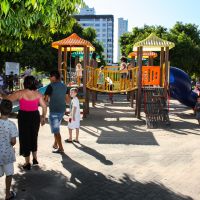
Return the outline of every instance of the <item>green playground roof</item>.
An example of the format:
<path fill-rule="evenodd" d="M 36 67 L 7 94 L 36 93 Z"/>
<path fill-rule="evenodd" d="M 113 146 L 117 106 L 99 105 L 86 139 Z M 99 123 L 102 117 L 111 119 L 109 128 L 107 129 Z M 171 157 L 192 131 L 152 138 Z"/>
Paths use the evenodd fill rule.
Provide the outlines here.
<path fill-rule="evenodd" d="M 139 47 L 141 46 L 143 47 L 143 51 L 160 51 L 161 49 L 161 47 L 169 47 L 169 49 L 173 48 L 175 45 L 174 43 L 166 40 L 164 40 L 160 38 L 153 33 L 151 34 L 145 39 L 134 44 L 133 49 L 133 51 L 136 51 L 138 46 Z"/>

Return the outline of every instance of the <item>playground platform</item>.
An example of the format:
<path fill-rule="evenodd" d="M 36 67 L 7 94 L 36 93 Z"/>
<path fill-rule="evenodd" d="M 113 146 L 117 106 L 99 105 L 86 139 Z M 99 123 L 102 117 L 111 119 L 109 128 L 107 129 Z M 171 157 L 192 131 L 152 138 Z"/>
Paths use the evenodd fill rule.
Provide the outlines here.
<path fill-rule="evenodd" d="M 17 200 L 44 200 L 48 199 L 55 200 L 133 200 L 199 200 L 200 188 L 200 175 L 199 171 L 200 167 L 200 128 L 194 118 L 192 110 L 173 100 L 170 101 L 170 118 L 171 126 L 164 129 L 159 128 L 155 129 L 146 129 L 145 117 L 143 112 L 140 120 L 133 116 L 133 111 L 126 99 L 126 95 L 115 95 L 114 97 L 114 104 L 111 105 L 107 99 L 109 95 L 99 95 L 96 108 L 90 108 L 90 114 L 81 122 L 80 139 L 81 144 L 64 144 L 65 154 L 61 155 L 51 153 L 51 146 L 53 139 L 48 123 L 40 129 L 39 138 L 39 150 L 38 154 L 40 165 L 27 172 L 22 171 L 20 165 L 24 162 L 23 157 L 18 156 L 18 143 L 16 147 L 17 161 L 15 164 L 14 189 L 17 193 Z M 67 123 L 63 122 L 61 129 L 62 139 L 67 139 Z M 0 178 L 0 199 L 3 199 L 4 178 Z M 16 122 L 15 116 L 11 119 Z"/>

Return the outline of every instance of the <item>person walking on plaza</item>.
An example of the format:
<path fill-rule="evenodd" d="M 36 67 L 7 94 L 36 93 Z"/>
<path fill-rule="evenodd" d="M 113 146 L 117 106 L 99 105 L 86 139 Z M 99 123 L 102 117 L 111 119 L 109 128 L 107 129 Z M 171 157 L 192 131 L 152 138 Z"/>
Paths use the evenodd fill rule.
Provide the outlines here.
<path fill-rule="evenodd" d="M 79 135 L 80 121 L 80 107 L 78 97 L 77 99 L 78 89 L 76 88 L 71 88 L 70 93 L 70 95 L 72 98 L 70 106 L 70 113 L 68 126 L 69 134 L 69 139 L 66 139 L 65 142 L 70 143 L 73 141 L 74 142 L 79 143 L 79 138 L 78 140 Z M 72 140 L 72 130 L 75 129 L 76 129 L 76 139 Z"/>
<path fill-rule="evenodd" d="M 67 86 L 61 82 L 60 78 L 61 78 L 59 71 L 53 71 L 51 72 L 50 73 L 50 79 L 51 83 L 47 88 L 45 92 L 45 101 L 50 103 L 49 104 L 49 122 L 51 130 L 51 131 L 54 135 L 53 153 L 62 153 L 64 152 L 60 131 L 60 125 L 61 123 L 66 110 L 66 105 L 69 101 L 69 97 L 67 93 Z"/>
<path fill-rule="evenodd" d="M 22 90 L 17 91 L 14 93 L 8 96 L 7 98 L 13 102 L 15 101 L 19 101 L 18 123 L 19 135 L 20 151 L 20 155 L 24 156 L 25 158 L 25 164 L 23 165 L 23 169 L 28 170 L 32 169 L 31 168 L 30 159 L 30 155 L 32 152 L 33 160 L 33 165 L 37 165 L 38 164 L 37 155 L 37 145 L 38 135 L 40 124 L 43 125 L 45 124 L 45 120 L 47 109 L 47 107 L 42 95 L 37 91 L 36 82 L 35 78 L 32 76 L 27 76 L 24 80 L 24 89 Z M 42 114 L 41 117 L 38 108 L 39 104 L 42 108 Z"/>
<path fill-rule="evenodd" d="M 12 110 L 12 102 L 8 100 L 4 99 L 1 101 L 0 108 L 1 115 L 0 120 L 0 176 L 1 178 L 4 174 L 6 175 L 5 182 L 6 186 L 5 195 L 5 199 L 7 200 L 12 199 L 17 195 L 12 191 L 10 191 L 11 184 L 12 180 L 12 177 L 14 173 L 14 168 L 13 161 L 14 163 L 16 159 L 15 157 L 15 153 L 13 147 L 16 143 L 16 138 L 18 135 L 17 127 L 16 126 L 12 121 L 8 120 L 8 117 Z"/>

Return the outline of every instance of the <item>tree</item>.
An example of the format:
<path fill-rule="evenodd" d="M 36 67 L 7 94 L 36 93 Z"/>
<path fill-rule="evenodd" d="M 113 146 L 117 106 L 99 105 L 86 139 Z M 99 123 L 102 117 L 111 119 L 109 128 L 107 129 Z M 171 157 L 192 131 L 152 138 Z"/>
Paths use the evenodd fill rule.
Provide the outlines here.
<path fill-rule="evenodd" d="M 22 48 L 23 42 L 22 38 L 40 39 L 45 43 L 50 41 L 52 37 L 52 34 L 59 33 L 66 33 L 70 31 L 75 21 L 71 16 L 73 14 L 77 12 L 80 5 L 83 5 L 83 0 L 35 0 L 2 0 L 0 4 L 1 7 L 0 12 L 0 51 L 18 51 Z"/>
<path fill-rule="evenodd" d="M 37 71 L 41 71 L 48 72 L 53 69 L 57 69 L 57 55 L 58 57 L 57 49 L 55 49 L 51 47 L 51 43 L 44 44 L 39 40 L 35 40 L 23 38 L 22 41 L 23 41 L 23 45 L 22 49 L 18 52 L 0 52 L 0 66 L 3 66 L 5 62 L 19 62 L 21 67 L 29 66 L 33 67 L 37 69 Z M 97 53 L 100 57 L 100 63 L 101 65 L 105 64 L 104 58 L 102 54 L 104 50 L 102 46 L 96 39 L 96 32 L 95 30 L 91 28 L 83 29 L 83 27 L 79 24 L 77 23 L 76 22 L 72 28 L 72 31 L 66 34 L 57 33 L 52 36 L 54 42 L 55 41 L 65 38 L 71 34 L 76 33 L 81 37 L 91 42 L 95 48 Z"/>
<path fill-rule="evenodd" d="M 159 37 L 166 38 L 167 33 L 167 29 L 161 26 L 152 26 L 144 25 L 144 27 L 142 28 L 134 27 L 132 30 L 132 32 L 123 34 L 120 39 L 120 47 L 122 54 L 127 55 L 131 52 L 133 51 L 133 46 L 135 43 L 144 39 L 152 33 L 154 33 Z"/>
<path fill-rule="evenodd" d="M 173 41 L 176 45 L 174 49 L 170 52 L 170 55 L 171 65 L 180 67 L 181 69 L 185 70 L 188 74 L 193 75 L 193 74 L 200 75 L 200 67 L 199 69 L 200 63 L 200 31 L 198 30 L 198 26 L 194 24 L 184 24 L 180 22 L 178 22 L 170 29 L 169 36 L 169 40 Z"/>
<path fill-rule="evenodd" d="M 145 25 L 143 28 L 133 27 L 132 32 L 123 34 L 120 39 L 120 42 L 122 54 L 127 55 L 132 51 L 133 46 L 136 42 L 140 41 L 148 36 L 153 32 L 159 37 L 166 40 L 171 41 L 175 43 L 175 47 L 170 52 L 170 65 L 178 67 L 184 70 L 190 75 L 197 74 L 195 75 L 200 75 L 200 31 L 197 25 L 193 24 L 183 24 L 182 22 L 178 22 L 169 30 L 161 26 L 149 26 Z"/>

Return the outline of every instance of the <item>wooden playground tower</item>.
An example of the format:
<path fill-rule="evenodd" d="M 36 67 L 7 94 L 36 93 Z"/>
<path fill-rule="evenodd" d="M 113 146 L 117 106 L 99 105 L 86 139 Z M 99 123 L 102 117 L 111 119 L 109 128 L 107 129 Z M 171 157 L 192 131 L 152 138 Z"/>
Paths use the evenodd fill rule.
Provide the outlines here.
<path fill-rule="evenodd" d="M 68 37 L 58 41 L 52 43 L 52 47 L 58 49 L 58 69 L 61 74 L 63 74 L 63 76 L 65 84 L 69 84 L 67 82 L 67 72 L 68 68 L 67 63 L 67 56 L 68 52 L 70 56 L 70 71 L 71 69 L 71 56 L 72 52 L 76 51 L 85 53 L 84 54 L 83 64 L 83 68 L 84 68 L 89 65 L 89 58 L 90 52 L 95 50 L 95 49 L 92 44 L 88 41 L 81 38 L 75 33 L 73 33 Z M 83 74 L 83 90 L 86 91 L 86 72 L 84 69 Z"/>
<path fill-rule="evenodd" d="M 94 51 L 94 48 L 91 43 L 81 38 L 77 34 L 72 34 L 72 35 L 62 40 L 52 43 L 52 47 L 57 48 L 58 50 L 58 70 L 64 74 L 64 78 L 66 85 L 67 75 L 66 76 L 67 68 L 67 53 L 74 51 L 81 51 L 84 53 L 83 68 L 83 95 L 82 95 L 85 112 L 86 114 L 89 113 L 89 101 L 90 93 L 96 94 L 96 92 L 111 93 L 122 93 L 127 92 L 131 94 L 131 103 L 133 106 L 133 99 L 136 103 L 135 110 L 135 116 L 140 119 L 142 106 L 145 107 L 144 110 L 148 119 L 148 108 L 153 106 L 143 105 L 150 103 L 155 104 L 152 99 L 160 98 L 162 95 L 162 100 L 167 101 L 167 93 L 169 81 L 169 50 L 175 46 L 174 43 L 164 40 L 158 37 L 154 34 L 149 35 L 146 39 L 136 43 L 133 47 L 134 52 L 131 55 L 132 58 L 137 58 L 137 62 L 132 65 L 127 71 L 128 76 L 127 76 L 124 87 L 121 87 L 120 80 L 121 82 L 121 73 L 118 66 L 105 66 L 103 70 L 99 68 L 94 68 L 91 66 L 89 66 L 89 55 L 90 51 Z M 160 52 L 160 66 L 153 66 L 153 60 L 158 54 L 154 52 Z M 100 73 L 103 77 L 105 83 L 100 87 L 98 80 Z M 143 56 L 148 57 L 148 66 L 143 66 L 142 61 Z M 106 81 L 106 77 L 107 78 L 111 79 L 114 87 L 109 87 L 109 82 Z"/>
<path fill-rule="evenodd" d="M 140 117 L 142 101 L 142 95 L 144 98 L 144 94 L 141 92 L 145 93 L 145 86 L 148 86 L 153 87 L 152 90 L 154 93 L 154 87 L 156 86 L 162 88 L 163 88 L 163 95 L 165 103 L 167 100 L 167 94 L 169 83 L 169 71 L 170 67 L 169 60 L 169 49 L 173 48 L 175 46 L 174 43 L 164 40 L 158 37 L 154 34 L 152 33 L 145 39 L 134 44 L 133 49 L 134 51 L 137 50 L 138 56 L 137 55 L 138 73 L 137 95 L 136 104 L 136 115 L 139 119 Z M 160 65 L 158 66 L 149 66 L 148 72 L 144 72 L 145 70 L 144 71 L 145 66 L 142 66 L 142 61 L 143 51 L 151 51 L 155 52 L 156 51 L 160 52 Z M 154 83 L 150 85 L 146 84 L 145 83 L 145 79 L 150 79 L 152 75 L 153 76 L 159 81 L 155 84 Z"/>

